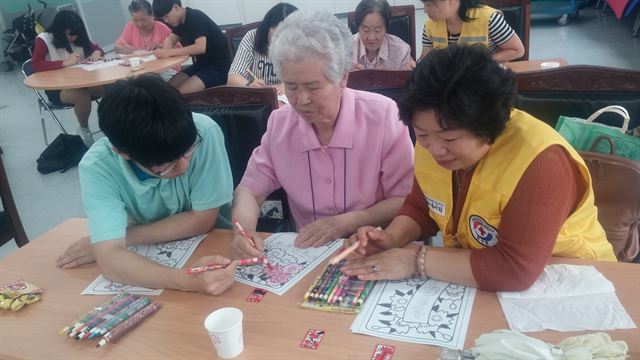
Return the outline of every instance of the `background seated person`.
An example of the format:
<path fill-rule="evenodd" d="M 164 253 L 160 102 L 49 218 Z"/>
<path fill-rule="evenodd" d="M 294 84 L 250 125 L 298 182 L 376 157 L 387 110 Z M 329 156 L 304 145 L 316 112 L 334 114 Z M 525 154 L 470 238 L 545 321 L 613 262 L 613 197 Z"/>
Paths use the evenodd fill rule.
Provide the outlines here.
<path fill-rule="evenodd" d="M 479 43 L 487 47 L 494 60 L 502 63 L 517 59 L 524 55 L 525 50 L 521 40 L 515 32 L 507 23 L 500 11 L 479 3 L 478 0 L 421 0 L 428 17 L 425 23 L 422 38 L 423 49 L 420 58 L 421 60 L 434 49 L 440 49 L 452 44 L 465 45 Z"/>
<path fill-rule="evenodd" d="M 398 214 L 385 231 L 372 231 L 373 227 L 362 227 L 346 244 L 361 241 L 360 256 L 350 260 L 343 270 L 347 275 L 356 275 L 363 279 L 397 279 L 411 277 L 417 272 L 423 276 L 490 291 L 518 291 L 526 289 L 538 278 L 550 256 L 557 256 L 616 261 L 613 251 L 597 218 L 590 175 L 582 158 L 554 129 L 528 114 L 513 108 L 516 92 L 513 73 L 502 69 L 481 44 L 464 47 L 453 45 L 445 49 L 435 51 L 419 63 L 409 79 L 399 105 L 401 119 L 414 127 L 417 139 L 413 188 Z M 434 235 L 442 230 L 445 249 L 425 246 L 418 254 L 410 242 Z"/>
<path fill-rule="evenodd" d="M 172 33 L 171 29 L 161 22 L 155 20 L 150 3 L 146 0 L 133 0 L 128 7 L 129 12 L 132 20 L 127 23 L 122 33 L 115 43 L 114 47 L 117 53 L 126 55 L 136 52 L 151 51 L 162 47 L 166 38 Z M 164 71 L 159 74 L 162 78 L 168 81 L 180 71 L 181 67 L 179 65 L 171 69 Z M 179 48 L 182 45 L 178 42 L 175 47 Z"/>
<path fill-rule="evenodd" d="M 353 70 L 369 69 L 390 70 L 409 70 L 415 67 L 415 62 L 411 55 L 411 47 L 400 38 L 388 33 L 391 16 L 390 6 L 386 0 L 362 0 L 355 9 L 355 24 L 358 30 L 353 36 Z"/>
<path fill-rule="evenodd" d="M 69 10 L 62 10 L 56 14 L 49 29 L 36 37 L 32 57 L 32 68 L 33 72 L 52 70 L 74 65 L 85 59 L 95 61 L 101 59 L 104 54 L 103 50 L 97 45 L 91 42 L 82 19 L 77 13 Z M 88 123 L 91 110 L 92 98 L 101 97 L 104 91 L 102 85 L 97 87 L 59 90 L 46 90 L 45 92 L 51 102 L 57 105 L 72 104 L 79 124 L 77 132 L 88 147 L 92 145 L 94 141 Z"/>
<path fill-rule="evenodd" d="M 122 283 L 152 288 L 165 288 L 219 295 L 233 283 L 235 263 L 221 256 L 206 256 L 197 261 L 195 266 L 209 263 L 230 264 L 227 268 L 203 273 L 195 276 L 187 275 L 184 270 L 165 267 L 128 250 L 125 245 L 161 243 L 207 233 L 214 227 L 220 208 L 232 200 L 232 177 L 225 149 L 223 135 L 218 125 L 205 115 L 192 113 L 176 89 L 155 76 L 142 76 L 117 82 L 103 98 L 98 108 L 99 124 L 106 137 L 99 140 L 84 156 L 79 166 L 81 192 L 88 219 L 91 240 L 83 239 L 70 246 L 57 262 L 58 267 L 68 268 L 96 260 L 105 277 Z"/>
<path fill-rule="evenodd" d="M 250 86 L 255 87 L 274 86 L 277 90 L 279 95 L 284 94 L 284 86 L 276 74 L 271 60 L 269 56 L 269 46 L 273 33 L 280 22 L 287 16 L 298 9 L 294 6 L 287 3 L 279 3 L 270 9 L 257 29 L 251 30 L 245 34 L 240 43 L 230 68 L 227 84 L 235 86 Z M 258 78 L 255 78 L 246 71 L 248 70 Z"/>
<path fill-rule="evenodd" d="M 231 61 L 227 46 L 226 38 L 216 23 L 200 10 L 182 7 L 180 0 L 153 0 L 153 12 L 156 18 L 161 19 L 173 28 L 171 35 L 166 38 L 162 48 L 154 51 L 155 56 L 160 59 L 176 56 L 188 55 L 195 57 L 195 63 L 177 74 L 168 82 L 184 94 L 192 93 L 208 88 L 226 84 L 229 68 Z M 175 48 L 179 40 L 184 47 Z"/>
<path fill-rule="evenodd" d="M 232 214 L 247 229 L 257 245 L 257 249 L 249 246 L 249 242 L 237 234 L 232 243 L 232 251 L 237 256 L 262 256 L 263 240 L 254 233 L 261 204 L 272 191 L 282 187 L 287 193 L 293 217 L 300 231 L 294 243 L 298 247 L 319 246 L 334 239 L 350 235 L 359 227 L 366 223 L 387 224 L 402 204 L 402 199 L 410 190 L 413 150 L 407 127 L 398 120 L 398 110 L 394 101 L 384 96 L 345 88 L 351 61 L 352 36 L 345 24 L 329 13 L 297 11 L 290 15 L 277 27 L 269 50 L 277 73 L 283 81 L 290 104 L 272 112 L 265 134 L 250 159 L 245 173 L 235 192 Z"/>

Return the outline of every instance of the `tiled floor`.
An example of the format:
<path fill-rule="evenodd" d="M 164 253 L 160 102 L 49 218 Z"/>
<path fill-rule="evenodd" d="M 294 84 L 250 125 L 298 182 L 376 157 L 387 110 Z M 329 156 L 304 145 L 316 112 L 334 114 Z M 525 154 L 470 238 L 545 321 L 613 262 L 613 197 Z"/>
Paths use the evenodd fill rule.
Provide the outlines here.
<path fill-rule="evenodd" d="M 0 73 L 0 144 L 4 151 L 4 159 L 14 195 L 27 235 L 32 240 L 69 217 L 84 217 L 78 184 L 77 167 L 63 174 L 55 173 L 41 176 L 36 170 L 36 159 L 44 148 L 38 110 L 33 92 L 22 85 L 22 75 L 17 71 Z M 553 18 L 533 18 L 531 30 L 530 59 L 537 59 L 563 56 L 570 64 L 593 64 L 640 70 L 640 38 L 631 38 L 632 19 L 616 20 L 611 11 L 603 12 L 591 8 L 582 10 L 578 19 L 572 21 L 565 27 L 558 26 Z M 67 129 L 75 132 L 77 124 L 72 111 L 64 111 L 59 113 Z M 426 17 L 420 8 L 416 13 L 417 38 L 421 33 L 421 27 Z M 58 130 L 49 117 L 45 117 L 50 139 L 56 137 Z M 0 258 L 15 249 L 14 242 L 0 248 Z M 97 121 L 94 110 L 90 124 L 92 129 L 97 131 Z"/>

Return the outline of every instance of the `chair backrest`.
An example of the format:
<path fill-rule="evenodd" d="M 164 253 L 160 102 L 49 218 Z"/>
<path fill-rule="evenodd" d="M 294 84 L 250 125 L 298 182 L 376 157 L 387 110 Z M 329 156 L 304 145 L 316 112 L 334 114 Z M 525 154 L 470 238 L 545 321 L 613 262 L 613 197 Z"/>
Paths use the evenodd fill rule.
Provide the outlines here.
<path fill-rule="evenodd" d="M 21 247 L 25 245 L 29 242 L 25 232 L 16 207 L 8 180 L 2 157 L 2 148 L 0 148 L 0 198 L 2 205 L 2 211 L 0 211 L 0 246 L 3 245 L 11 239 L 15 239 L 17 246 Z"/>
<path fill-rule="evenodd" d="M 377 70 L 369 69 L 367 70 L 358 70 L 350 72 L 346 86 L 352 89 L 373 92 L 386 96 L 397 102 L 402 94 L 407 79 L 412 71 L 404 70 L 391 71 L 387 70 Z M 416 139 L 413 127 L 409 126 L 409 133 L 412 141 L 414 144 Z"/>
<path fill-rule="evenodd" d="M 29 76 L 33 73 L 32 66 L 32 61 L 30 58 L 23 63 L 21 67 L 21 71 L 23 75 L 25 78 Z"/>
<path fill-rule="evenodd" d="M 518 92 L 516 107 L 526 111 L 554 127 L 560 115 L 583 118 L 585 119 L 599 109 L 609 105 L 621 105 L 627 109 L 631 118 L 629 129 L 640 125 L 640 71 L 626 70 L 596 66 L 580 65 L 574 65 L 550 69 L 530 72 L 516 73 Z M 603 114 L 597 121 L 611 125 L 620 126 L 620 119 L 612 114 Z"/>
<path fill-rule="evenodd" d="M 415 26 L 415 7 L 412 5 L 405 5 L 401 6 L 391 6 L 391 18 L 388 33 L 397 36 L 411 46 L 411 54 L 414 59 L 416 59 L 416 49 Z M 349 12 L 347 16 L 349 27 L 352 33 L 355 34 L 358 30 L 355 25 L 355 12 Z"/>
<path fill-rule="evenodd" d="M 525 50 L 523 57 L 516 60 L 528 60 L 529 58 L 530 17 L 531 9 L 531 0 L 482 0 L 483 3 L 494 8 L 501 10 L 507 23 L 512 27 L 523 43 Z"/>
<path fill-rule="evenodd" d="M 271 87 L 258 88 L 227 86 L 219 86 L 183 96 L 194 112 L 202 113 L 212 118 L 221 128 L 225 138 L 225 144 L 233 178 L 234 188 L 238 185 L 241 180 L 253 151 L 260 143 L 262 136 L 266 131 L 268 119 L 272 111 L 278 108 L 277 92 Z M 268 197 L 268 201 L 275 201 L 282 210 L 282 219 L 271 219 L 266 216 L 259 220 L 258 227 L 259 231 L 287 231 L 292 230 L 292 224 L 285 192 L 280 189 Z"/>
<path fill-rule="evenodd" d="M 225 32 L 227 39 L 227 44 L 230 56 L 234 57 L 238 47 L 242 39 L 247 32 L 258 27 L 262 23 L 259 21 L 231 28 L 226 29 Z"/>

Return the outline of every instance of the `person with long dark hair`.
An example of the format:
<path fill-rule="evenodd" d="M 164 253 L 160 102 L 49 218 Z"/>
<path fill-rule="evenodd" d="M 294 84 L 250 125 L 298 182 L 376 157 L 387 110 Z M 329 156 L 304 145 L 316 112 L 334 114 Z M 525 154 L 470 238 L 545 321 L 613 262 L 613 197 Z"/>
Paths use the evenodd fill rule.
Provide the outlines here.
<path fill-rule="evenodd" d="M 512 28 L 507 23 L 501 11 L 482 4 L 477 0 L 421 0 L 424 5 L 424 10 L 429 19 L 425 22 L 422 38 L 423 49 L 420 59 L 422 59 L 434 49 L 446 48 L 450 44 L 466 45 L 480 43 L 487 47 L 493 59 L 502 63 L 520 58 L 524 55 L 525 50 L 521 40 Z"/>
<path fill-rule="evenodd" d="M 48 31 L 38 35 L 35 41 L 32 59 L 32 71 L 36 72 L 57 69 L 74 65 L 85 59 L 93 61 L 99 60 L 105 54 L 100 47 L 90 41 L 86 28 L 82 19 L 75 11 L 63 10 L 57 13 Z M 92 99 L 103 95 L 103 86 L 87 88 L 45 91 L 50 101 L 56 105 L 67 104 L 72 104 L 79 123 L 78 133 L 87 146 L 93 145 L 93 138 L 88 125 L 89 116 L 91 112 L 91 103 Z"/>
<path fill-rule="evenodd" d="M 275 31 L 276 27 L 290 14 L 298 9 L 293 5 L 286 3 L 279 3 L 272 7 L 266 14 L 263 20 L 257 29 L 250 30 L 243 38 L 240 43 L 229 72 L 227 85 L 260 87 L 269 86 L 275 86 L 279 94 L 284 94 L 284 87 L 281 81 L 276 74 L 271 60 L 268 53 L 272 35 Z"/>

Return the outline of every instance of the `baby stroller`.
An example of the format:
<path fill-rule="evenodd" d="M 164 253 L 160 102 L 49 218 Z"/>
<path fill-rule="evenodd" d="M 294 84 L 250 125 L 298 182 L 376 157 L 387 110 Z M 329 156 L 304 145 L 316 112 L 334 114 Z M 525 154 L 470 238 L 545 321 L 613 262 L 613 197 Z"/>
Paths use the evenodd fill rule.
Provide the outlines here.
<path fill-rule="evenodd" d="M 22 16 L 15 18 L 12 22 L 12 29 L 4 30 L 3 37 L 8 43 L 3 52 L 4 57 L 4 61 L 0 62 L 0 70 L 9 71 L 15 67 L 13 62 L 21 64 L 31 57 L 33 45 L 38 32 L 36 30 L 37 24 L 37 19 L 33 10 L 29 3 L 27 5 L 28 10 Z M 38 1 L 46 8 L 47 4 L 43 1 Z"/>

